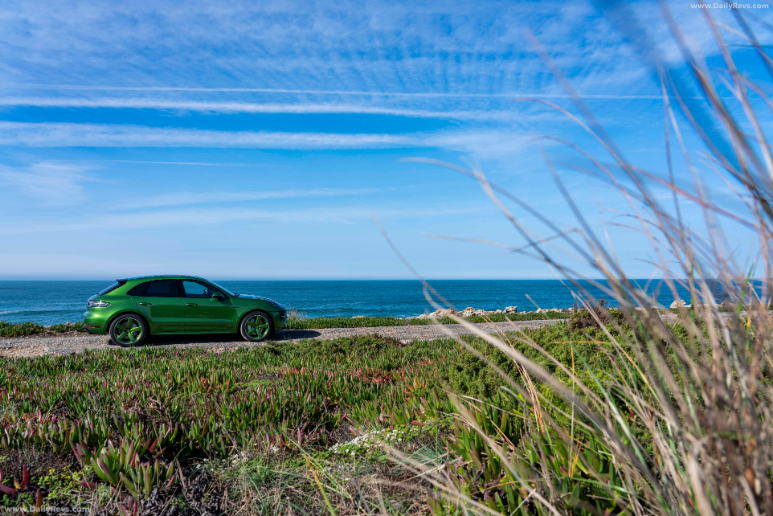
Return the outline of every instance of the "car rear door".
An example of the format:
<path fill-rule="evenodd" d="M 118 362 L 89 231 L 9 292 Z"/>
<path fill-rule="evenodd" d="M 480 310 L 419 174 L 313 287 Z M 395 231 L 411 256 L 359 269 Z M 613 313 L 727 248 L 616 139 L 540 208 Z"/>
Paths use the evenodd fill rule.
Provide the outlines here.
<path fill-rule="evenodd" d="M 232 332 L 235 328 L 235 320 L 236 312 L 233 307 L 230 297 L 215 287 L 206 283 L 192 280 L 181 280 L 182 288 L 185 295 L 185 328 L 187 332 Z M 221 298 L 212 297 L 216 293 L 221 293 Z"/>
<path fill-rule="evenodd" d="M 179 280 L 170 279 L 147 281 L 130 290 L 128 294 L 136 300 L 138 310 L 151 323 L 151 333 L 181 333 L 185 331 L 185 301 Z"/>

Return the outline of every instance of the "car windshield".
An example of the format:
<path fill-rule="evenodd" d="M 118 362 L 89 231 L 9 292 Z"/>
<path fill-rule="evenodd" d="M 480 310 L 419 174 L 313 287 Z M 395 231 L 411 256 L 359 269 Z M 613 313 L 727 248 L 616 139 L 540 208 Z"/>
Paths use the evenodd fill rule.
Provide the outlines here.
<path fill-rule="evenodd" d="M 214 282 L 210 281 L 209 283 L 210 283 L 220 289 L 226 293 L 230 296 L 237 296 L 237 294 L 235 294 L 229 291 L 229 290 Z"/>

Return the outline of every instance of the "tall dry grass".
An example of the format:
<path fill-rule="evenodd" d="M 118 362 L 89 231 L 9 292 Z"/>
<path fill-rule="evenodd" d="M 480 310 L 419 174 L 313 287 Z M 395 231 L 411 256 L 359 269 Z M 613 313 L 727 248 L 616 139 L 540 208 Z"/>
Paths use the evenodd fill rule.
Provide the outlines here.
<path fill-rule="evenodd" d="M 769 313 L 773 234 L 773 158 L 764 131 L 773 103 L 767 95 L 770 84 L 752 84 L 737 67 L 722 34 L 733 29 L 718 25 L 708 14 L 705 18 L 724 59 L 724 70 L 708 70 L 691 55 L 676 24 L 670 26 L 708 107 L 685 99 L 688 93 L 669 71 L 653 63 L 662 83 L 668 168 L 655 174 L 629 163 L 542 49 L 534 42 L 557 78 L 566 85 L 579 116 L 555 104 L 535 99 L 565 114 L 604 147 L 606 156 L 594 156 L 568 141 L 552 139 L 577 151 L 593 165 L 584 171 L 611 186 L 627 201 L 638 232 L 649 241 L 662 282 L 676 294 L 677 281 L 690 290 L 692 307 L 681 309 L 675 326 L 650 308 L 656 303 L 645 287 L 628 278 L 611 244 L 586 220 L 546 156 L 547 166 L 577 220 L 578 229 L 569 233 L 517 197 L 489 181 L 480 170 L 441 164 L 474 178 L 529 245 L 519 250 L 550 265 L 589 310 L 595 302 L 581 280 L 593 283 L 621 308 L 623 319 L 600 325 L 614 352 L 609 352 L 610 374 L 604 378 L 587 369 L 579 355 L 569 366 L 552 357 L 525 333 L 513 338 L 489 335 L 459 318 L 458 322 L 508 355 L 520 365 L 521 375 L 509 379 L 511 388 L 504 394 L 513 400 L 489 410 L 475 400 L 457 399 L 458 413 L 469 436 L 453 445 L 465 460 L 430 468 L 413 465 L 432 486 L 435 513 L 570 514 L 732 514 L 773 514 L 771 487 L 773 459 L 773 319 Z M 722 225 L 753 233 L 755 253 L 743 258 L 734 253 Z M 554 374 L 515 350 L 514 341 L 525 343 L 544 353 L 568 381 L 559 382 Z M 509 210 L 511 202 L 541 222 L 552 233 L 540 239 Z M 755 48 L 768 71 L 772 71 L 771 61 L 742 17 L 740 33 Z M 713 173 L 724 180 L 725 195 L 712 199 L 706 184 Z M 718 284 L 735 309 L 721 314 L 716 294 Z M 505 414 L 521 422 L 516 436 L 498 422 Z M 687 131 L 699 136 L 704 149 L 687 148 Z M 700 207 L 702 225 L 683 215 L 688 208 Z M 588 268 L 607 281 L 594 281 L 576 271 Z M 679 158 L 690 182 L 676 181 Z M 563 259 L 564 252 L 578 256 L 580 267 Z M 433 300 L 443 299 L 426 283 L 426 293 Z M 584 334 L 567 332 L 564 338 L 582 340 Z M 588 313 L 601 322 L 598 309 Z M 670 191 L 666 199 L 652 192 Z"/>

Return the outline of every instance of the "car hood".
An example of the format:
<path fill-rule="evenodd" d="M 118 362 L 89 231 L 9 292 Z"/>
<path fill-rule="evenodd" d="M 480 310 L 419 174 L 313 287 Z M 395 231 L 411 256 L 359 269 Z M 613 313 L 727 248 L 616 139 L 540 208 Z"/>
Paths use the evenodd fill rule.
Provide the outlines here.
<path fill-rule="evenodd" d="M 260 296 L 243 294 L 239 294 L 238 297 L 240 299 L 244 299 L 261 300 L 265 301 L 274 302 L 272 299 L 265 297 Z"/>
<path fill-rule="evenodd" d="M 284 309 L 283 305 L 269 298 L 260 296 L 251 295 L 243 294 L 239 294 L 238 299 L 260 300 L 268 302 L 280 308 Z"/>

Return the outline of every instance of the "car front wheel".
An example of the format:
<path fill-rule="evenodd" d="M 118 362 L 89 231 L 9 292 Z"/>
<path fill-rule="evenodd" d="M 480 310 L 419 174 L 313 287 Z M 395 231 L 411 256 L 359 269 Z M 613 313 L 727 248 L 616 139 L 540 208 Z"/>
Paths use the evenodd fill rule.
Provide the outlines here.
<path fill-rule="evenodd" d="M 248 341 L 257 342 L 264 340 L 274 333 L 274 325 L 271 316 L 261 311 L 255 311 L 247 314 L 243 319 L 240 326 L 240 332 L 243 338 Z"/>
<path fill-rule="evenodd" d="M 111 324 L 109 330 L 110 339 L 112 344 L 127 347 L 139 345 L 145 340 L 149 332 L 147 325 L 142 318 L 134 314 L 127 314 L 117 317 Z"/>

